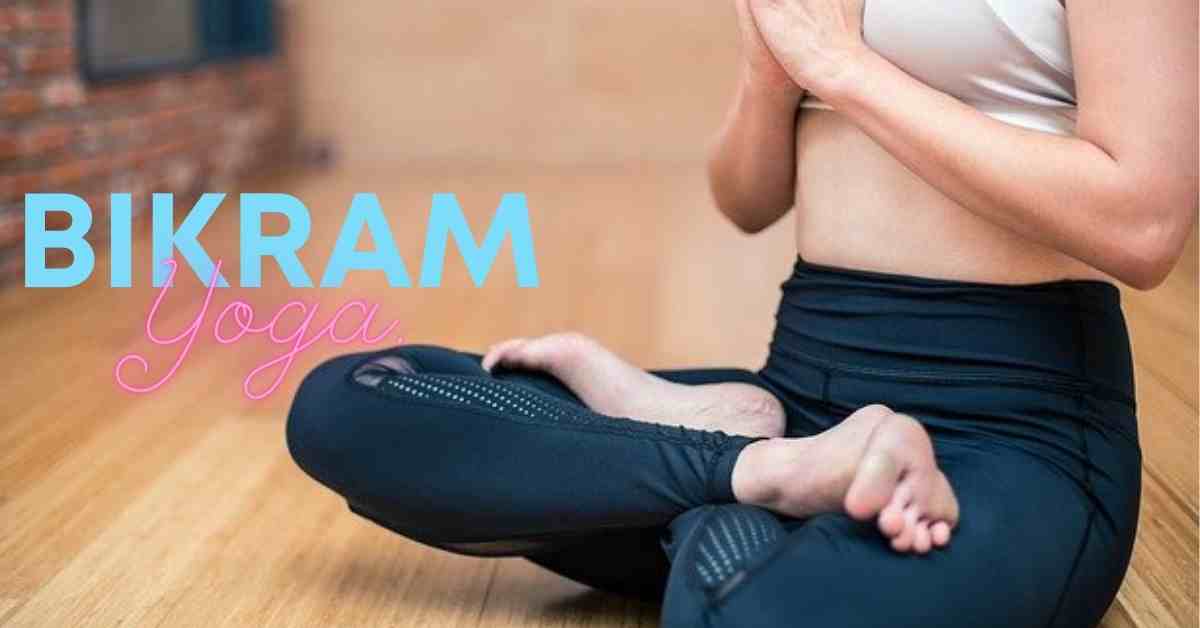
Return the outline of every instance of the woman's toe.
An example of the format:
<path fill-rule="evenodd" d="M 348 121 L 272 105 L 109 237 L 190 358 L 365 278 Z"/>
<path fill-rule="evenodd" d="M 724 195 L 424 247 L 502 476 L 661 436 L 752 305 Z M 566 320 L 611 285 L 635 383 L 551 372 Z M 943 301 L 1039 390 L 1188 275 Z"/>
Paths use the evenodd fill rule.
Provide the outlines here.
<path fill-rule="evenodd" d="M 959 517 L 959 508 L 956 496 L 948 480 L 943 473 L 939 472 L 934 480 L 933 497 L 930 501 L 930 509 L 928 515 L 930 519 L 946 522 L 952 530 L 957 524 Z"/>
<path fill-rule="evenodd" d="M 929 552 L 932 545 L 931 534 L 928 522 L 923 520 L 917 522 L 914 532 L 913 549 L 917 554 L 925 554 Z"/>
<path fill-rule="evenodd" d="M 951 529 L 949 524 L 943 521 L 937 521 L 930 528 L 931 541 L 935 547 L 944 547 L 949 543 L 951 535 Z"/>
<path fill-rule="evenodd" d="M 891 499 L 880 514 L 878 523 L 881 533 L 890 538 L 894 538 L 903 532 L 907 524 L 905 520 L 904 513 L 911 500 L 911 491 L 907 486 L 902 484 L 895 490 Z"/>
<path fill-rule="evenodd" d="M 904 523 L 903 530 L 891 540 L 893 549 L 899 552 L 907 552 L 912 549 L 915 540 L 917 524 L 920 518 L 920 514 L 917 508 L 910 506 L 904 510 L 902 515 Z"/>
<path fill-rule="evenodd" d="M 496 344 L 490 347 L 484 356 L 481 361 L 481 367 L 489 372 L 498 364 L 505 363 L 512 358 L 512 355 L 516 349 L 527 342 L 527 338 L 514 338 Z"/>

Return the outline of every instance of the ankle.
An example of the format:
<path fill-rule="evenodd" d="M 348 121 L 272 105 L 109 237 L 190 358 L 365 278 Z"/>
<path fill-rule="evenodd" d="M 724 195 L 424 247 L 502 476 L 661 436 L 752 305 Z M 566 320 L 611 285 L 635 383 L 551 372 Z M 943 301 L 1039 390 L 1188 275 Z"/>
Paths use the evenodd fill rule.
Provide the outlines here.
<path fill-rule="evenodd" d="M 742 450 L 735 464 L 731 479 L 734 495 L 739 503 L 764 507 L 768 507 L 780 500 L 783 484 L 780 479 L 787 474 L 782 471 L 787 462 L 786 449 L 788 445 L 787 441 L 795 439 L 771 438 L 750 443 Z"/>

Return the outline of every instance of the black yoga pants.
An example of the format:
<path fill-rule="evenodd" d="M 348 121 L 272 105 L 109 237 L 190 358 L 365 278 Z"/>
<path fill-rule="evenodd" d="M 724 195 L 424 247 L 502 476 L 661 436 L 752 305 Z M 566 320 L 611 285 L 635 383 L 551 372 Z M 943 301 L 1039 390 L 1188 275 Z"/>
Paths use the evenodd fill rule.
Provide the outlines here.
<path fill-rule="evenodd" d="M 762 370 L 710 369 L 655 372 L 685 385 L 735 381 L 761 386 L 781 400 L 790 438 L 816 435 L 865 405 L 882 402 L 921 421 L 933 439 L 938 461 L 958 496 L 963 517 L 949 546 L 922 557 L 895 553 L 873 525 L 833 513 L 798 521 L 734 502 L 729 479 L 738 454 L 752 439 L 600 415 L 589 410 L 559 382 L 541 373 L 481 370 L 479 356 L 436 347 L 410 346 L 331 359 L 308 375 L 297 394 L 288 420 L 288 445 L 299 467 L 346 499 L 352 511 L 413 540 L 451 551 L 481 556 L 521 555 L 561 575 L 601 589 L 663 600 L 663 626 L 947 627 L 1094 626 L 1112 601 L 1128 564 L 1137 520 L 1140 469 L 1128 344 L 1116 289 L 1100 282 L 1061 282 L 1023 286 L 995 286 L 834 269 L 799 262 L 784 288 L 769 358 Z"/>

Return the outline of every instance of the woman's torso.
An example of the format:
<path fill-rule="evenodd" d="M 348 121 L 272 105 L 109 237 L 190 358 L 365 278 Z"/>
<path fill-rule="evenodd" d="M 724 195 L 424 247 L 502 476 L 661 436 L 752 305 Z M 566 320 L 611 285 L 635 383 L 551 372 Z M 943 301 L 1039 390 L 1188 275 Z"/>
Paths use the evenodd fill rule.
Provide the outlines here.
<path fill-rule="evenodd" d="M 980 218 L 921 180 L 841 115 L 823 108 L 804 108 L 798 121 L 796 231 L 798 251 L 806 260 L 827 265 L 913 275 L 996 283 L 1029 283 L 1068 278 L 1112 279 L 1092 267 Z M 1071 133 L 1074 115 L 1074 96 L 1063 9 L 1056 0 L 969 0 L 965 3 L 945 3 L 934 0 L 867 0 L 863 26 L 867 43 L 916 78 L 1002 120 L 1045 131 Z"/>

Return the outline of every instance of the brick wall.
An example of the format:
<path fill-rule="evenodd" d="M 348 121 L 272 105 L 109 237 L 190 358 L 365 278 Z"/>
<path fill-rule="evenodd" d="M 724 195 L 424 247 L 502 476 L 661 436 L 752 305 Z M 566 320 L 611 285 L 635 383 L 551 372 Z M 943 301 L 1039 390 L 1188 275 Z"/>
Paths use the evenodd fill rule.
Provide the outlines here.
<path fill-rule="evenodd" d="M 87 199 L 95 217 L 90 237 L 104 239 L 109 192 L 133 192 L 135 211 L 147 209 L 151 192 L 176 192 L 178 206 L 200 191 L 222 191 L 236 178 L 270 165 L 289 148 L 292 127 L 287 76 L 282 59 L 275 57 L 204 66 L 198 69 L 93 85 L 82 80 L 76 62 L 74 0 L 0 0 L 0 285 L 23 276 L 23 195 L 29 192 L 50 191 L 77 194 Z"/>

